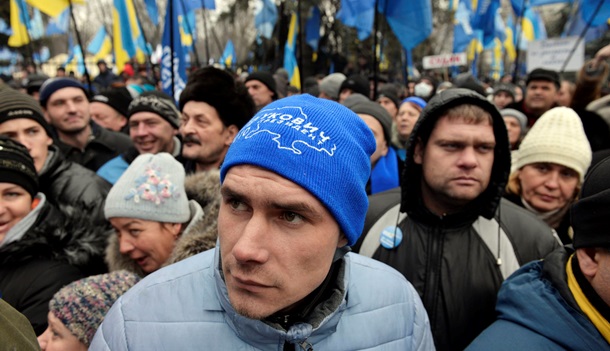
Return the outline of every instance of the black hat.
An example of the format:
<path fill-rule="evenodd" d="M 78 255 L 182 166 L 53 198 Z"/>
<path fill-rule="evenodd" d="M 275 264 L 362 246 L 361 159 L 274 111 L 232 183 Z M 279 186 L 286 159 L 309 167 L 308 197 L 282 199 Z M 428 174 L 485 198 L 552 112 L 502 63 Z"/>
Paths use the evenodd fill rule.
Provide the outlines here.
<path fill-rule="evenodd" d="M 42 126 L 49 137 L 53 138 L 53 134 L 50 126 L 43 117 L 43 113 L 38 102 L 30 96 L 16 91 L 12 89 L 0 89 L 0 124 L 13 119 L 24 118 L 33 120 Z"/>
<path fill-rule="evenodd" d="M 128 116 L 128 110 L 129 106 L 133 99 L 129 91 L 126 87 L 120 87 L 107 90 L 94 96 L 91 100 L 91 102 L 98 102 L 103 103 L 111 107 L 115 110 L 122 115 L 126 117 Z"/>
<path fill-rule="evenodd" d="M 175 103 L 171 96 L 159 91 L 151 91 L 143 93 L 137 97 L 129 104 L 127 117 L 129 118 L 134 114 L 138 112 L 150 112 L 158 115 L 169 123 L 173 128 L 178 129 L 180 126 L 180 113 L 175 105 Z"/>
<path fill-rule="evenodd" d="M 494 95 L 501 91 L 505 92 L 512 96 L 513 99 L 515 99 L 515 90 L 514 85 L 507 83 L 499 83 L 501 84 L 497 84 L 494 88 Z"/>
<path fill-rule="evenodd" d="M 20 186 L 26 190 L 33 198 L 38 191 L 38 178 L 33 160 L 28 151 L 23 145 L 4 136 L 0 136 L 0 182 L 15 184 Z"/>
<path fill-rule="evenodd" d="M 254 72 L 250 74 L 249 74 L 245 81 L 246 82 L 253 80 L 255 80 L 259 81 L 265 85 L 270 90 L 274 93 L 273 100 L 277 100 L 278 96 L 276 85 L 276 82 L 272 74 L 268 72 Z"/>
<path fill-rule="evenodd" d="M 204 102 L 215 108 L 220 119 L 226 127 L 233 125 L 240 129 L 252 118 L 255 112 L 255 106 L 253 101 L 247 90 L 243 84 L 235 81 L 233 77 L 228 73 L 222 70 L 212 67 L 206 67 L 193 72 L 180 96 L 179 103 L 180 112 L 182 111 L 187 102 L 191 101 Z M 274 78 L 269 75 L 271 84 L 275 84 Z M 256 77 L 260 75 L 256 73 L 255 78 L 265 84 L 266 83 Z"/>
<path fill-rule="evenodd" d="M 366 101 L 356 101 L 352 104 L 346 104 L 346 106 L 356 114 L 364 114 L 369 115 L 379 121 L 383 129 L 384 136 L 387 144 L 389 145 L 391 141 L 391 134 L 392 118 L 386 110 L 379 104 L 375 102 L 371 101 L 367 99 Z"/>
<path fill-rule="evenodd" d="M 370 85 L 366 77 L 356 74 L 350 76 L 343 81 L 341 85 L 339 90 L 339 94 L 345 89 L 351 89 L 354 93 L 358 93 L 363 95 L 367 97 L 370 95 Z"/>
<path fill-rule="evenodd" d="M 560 87 L 560 77 L 558 72 L 552 70 L 548 70 L 543 68 L 537 68 L 530 72 L 527 78 L 526 87 L 531 81 L 536 80 L 542 80 L 549 81 L 555 84 L 558 90 Z"/>
<path fill-rule="evenodd" d="M 400 101 L 398 97 L 398 93 L 394 86 L 390 85 L 391 86 L 385 85 L 384 86 L 378 89 L 378 94 L 377 98 L 379 101 L 379 98 L 385 97 L 391 100 L 395 105 L 397 109 L 400 107 Z"/>
<path fill-rule="evenodd" d="M 580 199 L 571 207 L 571 221 L 574 232 L 573 244 L 574 248 L 595 247 L 610 247 L 610 236 L 607 229 L 610 228 L 610 182 L 607 181 L 610 177 L 610 158 L 605 158 L 590 169 L 581 189 Z"/>

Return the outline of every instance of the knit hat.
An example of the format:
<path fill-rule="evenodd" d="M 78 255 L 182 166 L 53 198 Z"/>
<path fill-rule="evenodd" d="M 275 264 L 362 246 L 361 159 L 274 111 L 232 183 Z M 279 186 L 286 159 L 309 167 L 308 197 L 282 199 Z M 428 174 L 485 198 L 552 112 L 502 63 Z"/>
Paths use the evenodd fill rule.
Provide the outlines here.
<path fill-rule="evenodd" d="M 9 183 L 18 185 L 25 189 L 33 198 L 38 191 L 38 177 L 33 160 L 28 151 L 23 145 L 4 136 L 0 136 L 0 182 L 5 183 Z"/>
<path fill-rule="evenodd" d="M 610 235 L 606 232 L 610 226 L 610 182 L 607 181 L 610 177 L 610 158 L 606 158 L 593 166 L 590 170 L 581 189 L 580 198 L 571 208 L 571 224 L 574 231 L 573 244 L 574 248 L 593 247 L 610 247 Z"/>
<path fill-rule="evenodd" d="M 554 163 L 565 166 L 579 173 L 581 183 L 591 162 L 592 156 L 592 151 L 579 116 L 571 108 L 563 107 L 556 107 L 544 113 L 531 128 L 524 138 L 518 150 L 516 159 L 513 166 L 514 171 L 520 169 L 526 165 L 539 162 L 545 162 Z"/>
<path fill-rule="evenodd" d="M 369 115 L 373 117 L 378 120 L 382 127 L 386 142 L 390 145 L 391 139 L 391 133 L 392 119 L 387 110 L 377 103 L 368 100 L 363 102 L 358 102 L 350 106 L 346 105 L 350 110 L 357 114 L 364 114 Z"/>
<path fill-rule="evenodd" d="M 324 92 L 326 95 L 335 100 L 339 99 L 340 88 L 343 82 L 346 78 L 345 74 L 339 73 L 333 73 L 323 78 L 319 84 L 319 88 L 320 92 Z"/>
<path fill-rule="evenodd" d="M 400 105 L 400 101 L 396 90 L 395 87 L 391 86 L 384 86 L 379 89 L 378 88 L 378 93 L 377 100 L 378 100 L 383 97 L 385 97 L 389 99 L 393 102 L 397 109 L 398 109 Z"/>
<path fill-rule="evenodd" d="M 41 87 L 39 93 L 39 99 L 40 105 L 46 108 L 47 103 L 49 98 L 57 91 L 64 88 L 71 87 L 79 88 L 84 92 L 85 96 L 88 96 L 87 90 L 85 88 L 80 82 L 72 78 L 64 77 L 57 77 L 46 80 L 44 84 Z"/>
<path fill-rule="evenodd" d="M 185 174 L 184 168 L 174 157 L 167 153 L 159 153 L 157 154 L 142 154 L 135 159 L 111 189 L 106 199 L 104 211 L 106 219 L 118 217 L 133 218 L 151 221 L 169 223 L 186 223 L 190 217 L 189 205 L 184 186 Z"/>
<path fill-rule="evenodd" d="M 516 119 L 519 123 L 521 128 L 521 135 L 524 135 L 527 128 L 528 119 L 527 118 L 523 113 L 515 109 L 508 108 L 500 110 L 502 117 L 512 117 Z"/>
<path fill-rule="evenodd" d="M 513 85 L 508 83 L 500 83 L 494 87 L 494 95 L 502 91 L 507 93 L 512 96 L 513 99 L 515 99 L 515 89 Z"/>
<path fill-rule="evenodd" d="M 404 99 L 401 103 L 401 105 L 405 103 L 411 103 L 416 105 L 423 109 L 424 108 L 426 107 L 427 103 L 424 99 L 420 98 L 421 97 L 411 96 L 413 97 L 408 97 Z"/>
<path fill-rule="evenodd" d="M 59 290 L 49 302 L 49 311 L 63 323 L 71 333 L 87 346 L 89 346 L 98 328 L 101 324 L 105 316 L 116 300 L 137 283 L 140 279 L 136 274 L 122 270 L 89 277 L 70 283 Z"/>
<path fill-rule="evenodd" d="M 133 99 L 129 91 L 126 87 L 121 87 L 119 88 L 107 90 L 94 96 L 91 100 L 91 102 L 98 102 L 103 103 L 109 106 L 115 110 L 120 114 L 126 117 L 128 116 L 128 110 L 129 106 Z"/>
<path fill-rule="evenodd" d="M 559 73 L 553 70 L 549 70 L 542 68 L 536 68 L 530 72 L 527 78 L 526 83 L 526 87 L 532 80 L 543 80 L 552 82 L 559 90 L 560 86 L 560 78 Z"/>
<path fill-rule="evenodd" d="M 273 100 L 276 100 L 278 97 L 278 95 L 276 87 L 276 82 L 272 74 L 268 72 L 264 72 L 260 71 L 262 72 L 254 72 L 248 75 L 248 76 L 245 80 L 245 82 L 252 81 L 250 80 L 255 80 L 259 81 L 265 85 L 270 90 L 274 93 Z"/>
<path fill-rule="evenodd" d="M 205 67 L 191 74 L 185 88 L 180 95 L 179 104 L 180 111 L 182 111 L 187 102 L 191 101 L 204 102 L 215 108 L 220 119 L 226 127 L 234 125 L 241 129 L 255 113 L 255 105 L 245 86 L 240 82 L 236 82 L 234 78 L 228 73 L 222 70 L 212 67 Z"/>
<path fill-rule="evenodd" d="M 354 74 L 349 76 L 348 78 L 343 81 L 340 87 L 339 91 L 339 95 L 345 89 L 351 89 L 354 93 L 358 93 L 368 97 L 369 95 L 370 88 L 368 80 L 364 77 L 358 74 Z"/>
<path fill-rule="evenodd" d="M 351 245 L 356 242 L 362 231 L 368 206 L 368 201 L 365 188 L 371 172 L 370 157 L 376 149 L 374 136 L 363 120 L 347 108 L 331 100 L 321 99 L 305 94 L 288 97 L 271 103 L 258 112 L 242 129 L 235 138 L 227 153 L 221 169 L 222 182 L 230 168 L 237 165 L 247 164 L 261 167 L 273 172 L 297 184 L 307 190 L 323 204 L 333 216 Z"/>
<path fill-rule="evenodd" d="M 0 89 L 0 124 L 12 119 L 25 118 L 33 120 L 42 126 L 48 136 L 52 138 L 53 134 L 49 125 L 43 117 L 43 113 L 38 102 L 30 96 L 16 91 L 12 89 Z"/>
<path fill-rule="evenodd" d="M 167 94 L 157 91 L 149 91 L 151 92 L 146 92 L 134 99 L 129 105 L 127 117 L 129 118 L 134 114 L 138 112 L 151 112 L 158 115 L 172 125 L 177 130 L 180 126 L 180 113 L 176 107 L 172 98 Z"/>

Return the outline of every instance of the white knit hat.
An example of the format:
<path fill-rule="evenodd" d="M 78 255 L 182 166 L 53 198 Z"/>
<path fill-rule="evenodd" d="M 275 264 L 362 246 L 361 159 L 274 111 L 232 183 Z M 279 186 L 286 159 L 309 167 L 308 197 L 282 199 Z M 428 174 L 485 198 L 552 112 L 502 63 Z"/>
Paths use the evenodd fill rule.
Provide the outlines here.
<path fill-rule="evenodd" d="M 592 152 L 580 118 L 576 112 L 570 108 L 564 107 L 556 107 L 544 113 L 535 123 L 524 138 L 513 161 L 513 171 L 520 169 L 525 165 L 542 162 L 559 164 L 574 170 L 578 173 L 582 182 L 592 159 Z"/>
<path fill-rule="evenodd" d="M 159 153 L 157 154 L 144 154 L 137 157 L 127 169 L 111 189 L 106 199 L 105 206 L 105 215 L 106 219 L 118 217 L 133 218 L 158 222 L 175 223 L 186 223 L 190 217 L 189 205 L 184 186 L 185 174 L 184 168 L 174 157 L 167 153 Z"/>

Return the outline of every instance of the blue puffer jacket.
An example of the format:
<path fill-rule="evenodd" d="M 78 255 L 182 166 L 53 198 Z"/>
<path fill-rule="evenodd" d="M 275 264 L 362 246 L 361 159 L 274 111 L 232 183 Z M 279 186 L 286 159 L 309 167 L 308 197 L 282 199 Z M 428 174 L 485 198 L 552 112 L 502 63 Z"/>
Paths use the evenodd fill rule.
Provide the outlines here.
<path fill-rule="evenodd" d="M 220 276 L 218 248 L 194 256 L 153 273 L 118 300 L 109 312 L 94 339 L 89 350 L 194 350 L 198 349 L 215 350 L 282 350 L 285 343 L 308 345 L 317 350 L 359 350 L 368 349 L 391 350 L 434 350 L 427 314 L 416 292 L 400 273 L 383 264 L 355 254 L 347 254 L 344 259 L 344 283 L 347 288 L 347 294 L 343 293 L 342 301 L 336 309 L 329 312 L 316 329 L 305 323 L 297 323 L 287 331 L 276 329 L 267 323 L 238 315 L 229 303 L 226 287 Z"/>
<path fill-rule="evenodd" d="M 487 350 L 502 351 L 529 350 L 610 350 L 610 346 L 587 317 L 577 305 L 567 286 L 565 270 L 568 257 L 574 251 L 561 248 L 548 255 L 544 260 L 532 262 L 522 267 L 506 280 L 499 292 L 497 305 L 498 319 L 473 341 L 466 350 L 471 351 Z"/>

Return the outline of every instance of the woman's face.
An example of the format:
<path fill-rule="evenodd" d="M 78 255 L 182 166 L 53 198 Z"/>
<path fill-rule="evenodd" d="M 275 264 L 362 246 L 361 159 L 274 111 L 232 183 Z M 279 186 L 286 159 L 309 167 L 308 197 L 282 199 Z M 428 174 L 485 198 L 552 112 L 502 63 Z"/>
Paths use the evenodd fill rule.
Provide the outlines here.
<path fill-rule="evenodd" d="M 511 149 L 513 149 L 516 145 L 520 138 L 521 132 L 521 127 L 519 121 L 515 118 L 508 116 L 504 117 L 503 118 L 508 132 Z"/>
<path fill-rule="evenodd" d="M 535 209 L 542 212 L 548 212 L 562 208 L 572 201 L 575 197 L 575 193 L 580 180 L 577 172 L 567 167 L 553 163 L 534 163 L 525 166 L 521 169 L 518 177 L 522 191 L 521 195 L 523 199 Z"/>
<path fill-rule="evenodd" d="M 111 218 L 110 222 L 115 229 L 119 239 L 120 247 L 119 249 L 121 254 L 128 256 L 138 264 L 145 273 L 150 273 L 160 268 L 167 260 L 171 254 L 181 229 L 181 224 L 157 222 L 131 218 L 116 217 L 118 218 Z"/>
<path fill-rule="evenodd" d="M 0 242 L 2 241 L 10 229 L 16 225 L 22 219 L 32 210 L 32 197 L 25 189 L 18 185 L 11 183 L 0 183 Z"/>
<path fill-rule="evenodd" d="M 401 139 L 406 140 L 410 135 L 420 115 L 420 113 L 413 104 L 406 102 L 401 105 L 399 109 L 398 114 L 396 118 L 396 123 L 397 129 Z"/>
<path fill-rule="evenodd" d="M 49 312 L 48 315 L 48 327 L 42 335 L 38 336 L 38 341 L 42 351 L 86 351 L 88 347 L 84 344 L 74 335 L 70 331 L 53 313 Z"/>

